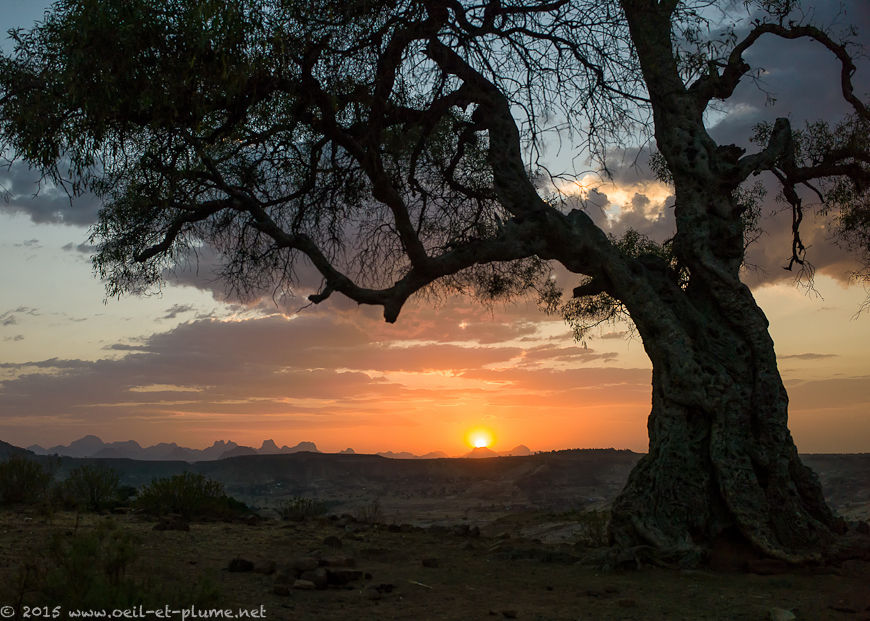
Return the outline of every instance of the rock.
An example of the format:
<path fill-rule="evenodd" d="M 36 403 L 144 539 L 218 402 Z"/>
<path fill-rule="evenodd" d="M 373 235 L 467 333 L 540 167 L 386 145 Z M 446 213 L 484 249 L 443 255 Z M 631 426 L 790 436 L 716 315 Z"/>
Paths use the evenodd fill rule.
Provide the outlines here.
<path fill-rule="evenodd" d="M 275 584 L 272 591 L 274 595 L 285 596 L 290 596 L 290 589 L 287 585 L 283 584 Z"/>
<path fill-rule="evenodd" d="M 629 598 L 619 599 L 617 603 L 620 607 L 627 608 L 632 608 L 637 606 L 636 600 Z"/>
<path fill-rule="evenodd" d="M 439 567 L 439 562 L 437 558 L 424 558 L 421 562 L 423 567 L 431 568 L 435 568 Z"/>
<path fill-rule="evenodd" d="M 248 560 L 241 558 L 233 558 L 229 563 L 227 569 L 230 572 L 249 572 L 254 570 L 254 563 Z"/>
<path fill-rule="evenodd" d="M 791 621 L 796 619 L 796 617 L 791 611 L 780 608 L 771 608 L 768 612 L 768 617 L 769 621 Z"/>
<path fill-rule="evenodd" d="M 755 559 L 747 561 L 746 566 L 746 570 L 750 573 L 761 575 L 772 575 L 786 573 L 790 572 L 791 566 L 787 563 L 777 559 Z"/>
<path fill-rule="evenodd" d="M 319 565 L 318 560 L 312 557 L 299 557 L 291 560 L 288 564 L 289 568 L 297 572 L 301 572 L 315 570 Z"/>
<path fill-rule="evenodd" d="M 317 589 L 325 589 L 328 585 L 327 569 L 320 567 L 304 572 L 300 575 L 300 580 L 309 581 L 314 584 Z"/>
<path fill-rule="evenodd" d="M 327 557 L 319 559 L 319 565 L 325 567 L 340 567 L 351 568 L 356 567 L 356 563 L 355 559 L 351 557 L 336 556 L 334 557 Z"/>
<path fill-rule="evenodd" d="M 387 531 L 393 533 L 397 533 L 402 532 L 402 527 L 398 524 L 392 523 L 387 526 Z"/>
<path fill-rule="evenodd" d="M 276 562 L 269 560 L 267 561 L 263 561 L 256 564 L 255 565 L 253 570 L 254 572 L 266 575 L 271 575 L 275 573 L 276 569 Z"/>
<path fill-rule="evenodd" d="M 357 581 L 362 579 L 364 575 L 362 571 L 360 570 L 344 568 L 339 568 L 337 569 L 330 569 L 326 571 L 327 583 L 334 586 L 343 586 L 351 582 Z"/>
<path fill-rule="evenodd" d="M 180 515 L 169 515 L 160 519 L 153 529 L 157 531 L 189 531 L 190 529 L 189 523 Z"/>
<path fill-rule="evenodd" d="M 503 610 L 501 614 L 504 618 L 511 619 L 515 619 L 519 616 L 516 610 Z"/>
<path fill-rule="evenodd" d="M 311 581 L 303 579 L 296 579 L 291 587 L 296 590 L 313 590 L 316 588 L 315 584 Z"/>
<path fill-rule="evenodd" d="M 328 536 L 323 539 L 323 545 L 334 548 L 342 548 L 342 543 L 341 539 L 335 536 Z"/>

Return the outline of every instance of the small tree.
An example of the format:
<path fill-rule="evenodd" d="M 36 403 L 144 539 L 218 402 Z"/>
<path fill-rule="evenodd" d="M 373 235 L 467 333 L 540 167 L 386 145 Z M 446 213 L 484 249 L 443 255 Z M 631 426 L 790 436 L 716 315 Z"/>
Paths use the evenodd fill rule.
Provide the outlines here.
<path fill-rule="evenodd" d="M 29 504 L 44 500 L 52 476 L 39 462 L 25 457 L 14 456 L 3 462 L 0 462 L 0 504 L 4 505 L 23 504 Z"/>
<path fill-rule="evenodd" d="M 119 474 L 113 469 L 96 465 L 85 464 L 71 471 L 68 478 L 62 483 L 62 490 L 66 500 L 80 508 L 95 511 L 101 511 L 109 507 L 118 500 Z"/>
<path fill-rule="evenodd" d="M 173 513 L 179 514 L 186 519 L 205 518 L 228 518 L 246 508 L 243 504 L 227 496 L 221 483 L 211 480 L 200 474 L 186 472 L 172 477 L 155 479 L 141 488 L 136 500 L 136 507 L 147 514 L 162 515 Z"/>

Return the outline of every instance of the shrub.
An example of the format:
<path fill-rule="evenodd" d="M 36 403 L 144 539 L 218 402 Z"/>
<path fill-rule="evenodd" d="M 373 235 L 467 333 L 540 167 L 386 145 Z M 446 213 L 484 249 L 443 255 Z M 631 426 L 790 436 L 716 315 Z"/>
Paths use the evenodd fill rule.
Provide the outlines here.
<path fill-rule="evenodd" d="M 53 604 L 82 607 L 122 607 L 141 602 L 142 598 L 141 588 L 131 579 L 127 577 L 127 570 L 137 557 L 140 541 L 130 533 L 117 528 L 114 522 L 106 521 L 99 524 L 93 531 L 71 535 L 56 533 L 49 544 L 50 567 L 42 578 L 39 589 L 44 597 Z"/>
<path fill-rule="evenodd" d="M 97 465 L 83 465 L 70 472 L 69 476 L 63 483 L 63 496 L 67 503 L 79 508 L 94 511 L 99 511 L 112 507 L 119 499 L 119 475 L 115 470 Z"/>
<path fill-rule="evenodd" d="M 301 521 L 326 514 L 327 506 L 324 502 L 316 499 L 301 497 L 293 497 L 286 501 L 278 507 L 277 511 L 283 520 Z"/>
<path fill-rule="evenodd" d="M 609 511 L 603 510 L 598 511 L 594 510 L 590 510 L 576 513 L 575 518 L 582 528 L 578 543 L 592 547 L 600 547 L 608 545 L 608 535 L 607 530 L 610 517 Z"/>
<path fill-rule="evenodd" d="M 243 512 L 248 508 L 242 503 L 226 495 L 221 483 L 208 479 L 202 475 L 187 472 L 167 478 L 155 479 L 140 490 L 135 504 L 138 509 L 150 515 L 163 515 L 171 513 L 179 514 L 186 519 L 220 518 L 226 519 Z"/>
<path fill-rule="evenodd" d="M 0 463 L 0 501 L 3 505 L 16 504 L 31 504 L 45 499 L 51 476 L 39 462 L 24 457 L 14 456 Z"/>
<path fill-rule="evenodd" d="M 359 507 L 356 513 L 356 518 L 361 522 L 370 524 L 374 524 L 383 522 L 383 511 L 379 499 L 374 499 L 369 502 Z"/>

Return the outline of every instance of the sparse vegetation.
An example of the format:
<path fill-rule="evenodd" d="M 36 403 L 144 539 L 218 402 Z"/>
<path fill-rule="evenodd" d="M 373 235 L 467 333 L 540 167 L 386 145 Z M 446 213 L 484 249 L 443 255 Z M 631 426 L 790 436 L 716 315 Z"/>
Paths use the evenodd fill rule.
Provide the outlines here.
<path fill-rule="evenodd" d="M 608 539 L 607 528 L 610 517 L 609 511 L 603 510 L 591 510 L 577 513 L 575 519 L 583 528 L 579 543 L 585 544 L 590 547 L 599 547 L 608 545 Z"/>
<path fill-rule="evenodd" d="M 114 470 L 103 466 L 85 464 L 73 470 L 68 477 L 61 485 L 61 496 L 65 505 L 80 509 L 98 512 L 109 508 L 119 501 L 119 474 Z"/>
<path fill-rule="evenodd" d="M 247 508 L 243 503 L 226 495 L 222 484 L 199 474 L 186 472 L 172 477 L 156 479 L 141 488 L 135 503 L 136 508 L 149 515 L 179 514 L 186 519 L 227 519 L 243 513 Z"/>
<path fill-rule="evenodd" d="M 282 520 L 301 521 L 323 515 L 327 512 L 327 504 L 317 499 L 304 497 L 293 497 L 280 505 L 277 510 Z"/>
<path fill-rule="evenodd" d="M 371 524 L 379 523 L 383 521 L 383 511 L 381 505 L 380 500 L 376 498 L 359 507 L 356 513 L 356 518 L 361 522 Z"/>
<path fill-rule="evenodd" d="M 0 463 L 0 505 L 33 504 L 45 500 L 51 478 L 51 474 L 39 462 L 23 457 L 14 456 Z"/>
<path fill-rule="evenodd" d="M 61 603 L 68 606 L 89 607 L 126 606 L 144 601 L 139 585 L 127 577 L 127 571 L 131 563 L 137 558 L 140 541 L 128 531 L 121 529 L 111 520 L 101 521 L 93 531 L 71 535 L 56 532 L 50 542 L 48 554 L 49 567 L 43 577 L 40 587 L 41 594 L 52 604 Z"/>

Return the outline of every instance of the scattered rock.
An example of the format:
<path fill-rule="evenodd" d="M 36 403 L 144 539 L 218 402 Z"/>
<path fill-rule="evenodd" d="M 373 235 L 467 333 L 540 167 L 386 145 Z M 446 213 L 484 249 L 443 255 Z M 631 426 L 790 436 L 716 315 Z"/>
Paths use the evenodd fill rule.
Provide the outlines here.
<path fill-rule="evenodd" d="M 299 557 L 292 560 L 287 564 L 289 568 L 297 572 L 310 571 L 316 569 L 319 565 L 318 560 L 312 557 Z"/>
<path fill-rule="evenodd" d="M 327 557 L 319 559 L 319 565 L 325 567 L 340 567 L 351 568 L 356 567 L 356 563 L 355 559 L 351 557 L 336 556 L 334 557 Z"/>
<path fill-rule="evenodd" d="M 230 572 L 249 572 L 254 570 L 254 563 L 248 560 L 238 557 L 231 560 L 226 568 Z"/>
<path fill-rule="evenodd" d="M 162 517 L 154 527 L 153 530 L 160 531 L 189 531 L 190 529 L 189 523 L 180 515 L 167 515 L 169 516 Z"/>
<path fill-rule="evenodd" d="M 755 559 L 747 561 L 746 568 L 748 572 L 760 575 L 773 575 L 777 574 L 788 573 L 791 568 L 789 564 L 783 561 L 776 559 Z"/>
<path fill-rule="evenodd" d="M 422 566 L 429 568 L 435 568 L 439 567 L 439 560 L 436 558 L 423 558 L 422 561 Z"/>
<path fill-rule="evenodd" d="M 308 580 L 302 579 L 298 579 L 294 581 L 292 588 L 296 590 L 314 590 L 316 587 L 314 583 Z"/>
<path fill-rule="evenodd" d="M 342 568 L 330 569 L 326 571 L 327 583 L 332 586 L 343 586 L 351 582 L 357 581 L 362 579 L 364 575 L 361 570 Z"/>
<path fill-rule="evenodd" d="M 791 621 L 796 619 L 796 616 L 791 611 L 780 608 L 771 608 L 768 612 L 768 617 L 769 621 Z"/>
<path fill-rule="evenodd" d="M 334 548 L 342 548 L 342 543 L 341 539 L 335 536 L 328 536 L 323 539 L 323 545 Z"/>
<path fill-rule="evenodd" d="M 269 560 L 255 564 L 253 571 L 261 574 L 268 575 L 273 575 L 276 571 L 276 562 Z"/>
<path fill-rule="evenodd" d="M 324 589 L 328 586 L 327 569 L 320 567 L 313 570 L 303 572 L 300 576 L 300 580 L 309 581 L 314 584 L 317 589 Z"/>

